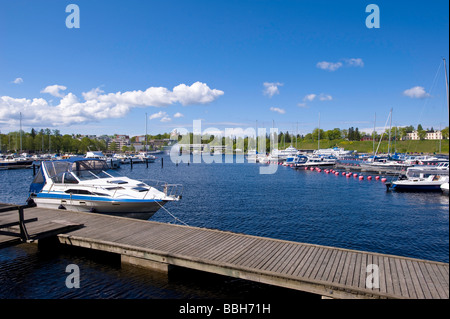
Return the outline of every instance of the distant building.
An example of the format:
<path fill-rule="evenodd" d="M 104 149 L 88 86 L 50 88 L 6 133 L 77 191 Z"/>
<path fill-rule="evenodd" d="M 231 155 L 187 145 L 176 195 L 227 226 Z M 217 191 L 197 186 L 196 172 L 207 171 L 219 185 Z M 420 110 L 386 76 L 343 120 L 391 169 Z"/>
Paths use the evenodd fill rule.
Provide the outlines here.
<path fill-rule="evenodd" d="M 426 131 L 426 135 L 425 135 L 424 139 L 429 140 L 443 140 L 441 131 Z M 406 140 L 420 140 L 420 138 L 417 130 L 412 132 L 407 132 Z"/>
<path fill-rule="evenodd" d="M 130 139 L 128 135 L 115 135 L 115 137 L 107 141 L 107 146 L 109 150 L 111 148 L 111 144 L 115 145 L 115 149 L 111 151 L 121 152 L 124 146 L 128 147 L 132 144 L 130 144 Z"/>

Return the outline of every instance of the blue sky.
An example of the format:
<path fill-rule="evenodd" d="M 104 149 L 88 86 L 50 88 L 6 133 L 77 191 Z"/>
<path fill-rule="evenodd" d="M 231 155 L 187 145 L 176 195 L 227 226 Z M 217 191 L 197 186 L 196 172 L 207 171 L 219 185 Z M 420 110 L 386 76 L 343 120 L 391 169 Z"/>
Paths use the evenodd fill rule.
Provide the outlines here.
<path fill-rule="evenodd" d="M 283 131 L 306 133 L 318 126 L 319 112 L 321 129 L 358 127 L 362 131 L 372 131 L 376 112 L 377 128 L 384 128 L 389 111 L 393 107 L 393 125 L 448 126 L 448 118 L 442 58 L 449 57 L 449 1 L 299 1 L 141 1 L 82 1 L 68 0 L 38 1 L 0 0 L 0 129 L 2 133 L 18 130 L 21 112 L 23 130 L 47 128 L 58 129 L 63 133 L 139 135 L 145 133 L 145 117 L 147 113 L 148 134 L 170 132 L 173 128 L 182 127 L 192 130 L 193 120 L 202 119 L 202 129 L 217 128 L 275 127 Z M 80 11 L 80 28 L 66 28 L 66 5 L 76 3 Z M 366 5 L 377 4 L 380 10 L 380 28 L 366 28 Z"/>

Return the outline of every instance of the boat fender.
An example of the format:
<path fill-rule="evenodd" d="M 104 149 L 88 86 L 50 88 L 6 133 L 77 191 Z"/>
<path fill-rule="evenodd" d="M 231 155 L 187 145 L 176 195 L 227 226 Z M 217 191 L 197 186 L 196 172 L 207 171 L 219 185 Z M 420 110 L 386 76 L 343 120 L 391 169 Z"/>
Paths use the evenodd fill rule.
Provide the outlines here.
<path fill-rule="evenodd" d="M 36 205 L 35 201 L 31 198 L 31 195 L 34 195 L 35 197 L 35 194 L 31 194 L 27 200 L 26 201 L 28 207 L 35 207 Z"/>

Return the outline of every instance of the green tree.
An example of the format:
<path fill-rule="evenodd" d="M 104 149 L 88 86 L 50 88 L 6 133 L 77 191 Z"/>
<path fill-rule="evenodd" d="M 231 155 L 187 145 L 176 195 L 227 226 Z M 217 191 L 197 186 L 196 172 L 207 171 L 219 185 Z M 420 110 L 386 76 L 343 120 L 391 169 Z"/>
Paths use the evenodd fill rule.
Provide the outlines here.
<path fill-rule="evenodd" d="M 426 131 L 422 129 L 419 130 L 418 128 L 418 135 L 420 139 L 420 140 L 424 140 L 426 136 Z"/>
<path fill-rule="evenodd" d="M 448 139 L 449 137 L 449 128 L 447 125 L 447 127 L 441 130 L 442 137 L 445 139 Z"/>

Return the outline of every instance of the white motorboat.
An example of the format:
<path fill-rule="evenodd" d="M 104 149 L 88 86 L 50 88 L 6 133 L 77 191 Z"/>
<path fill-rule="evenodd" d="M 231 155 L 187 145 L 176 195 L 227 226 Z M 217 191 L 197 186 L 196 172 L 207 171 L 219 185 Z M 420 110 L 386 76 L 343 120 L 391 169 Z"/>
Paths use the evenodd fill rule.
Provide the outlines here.
<path fill-rule="evenodd" d="M 394 160 L 387 158 L 374 158 L 376 159 L 371 158 L 371 159 L 361 163 L 360 164 L 361 167 L 367 169 L 376 169 L 380 168 L 393 169 L 407 169 L 407 168 L 412 166 L 412 164 L 409 164 L 398 160 Z"/>
<path fill-rule="evenodd" d="M 30 196 L 29 201 L 34 203 L 39 207 L 72 211 L 103 213 L 113 215 L 143 219 L 148 219 L 168 202 L 177 201 L 181 198 L 182 186 L 176 184 L 158 183 L 162 190 L 157 189 L 156 186 L 150 186 L 148 182 L 140 181 L 117 175 L 117 173 L 109 168 L 104 160 L 83 158 L 71 158 L 66 160 L 50 161 L 43 161 L 40 169 L 30 187 Z"/>
<path fill-rule="evenodd" d="M 9 154 L 7 155 L 1 155 L 0 158 L 0 169 L 7 169 L 26 168 L 31 167 L 33 163 L 34 159 L 30 158 L 22 157 L 16 157 L 13 155 Z"/>
<path fill-rule="evenodd" d="M 295 160 L 294 163 L 294 167 L 296 168 L 309 167 L 314 167 L 331 166 L 335 165 L 337 160 L 334 156 L 318 156 L 314 155 L 310 156 L 302 155 L 298 155 Z"/>
<path fill-rule="evenodd" d="M 275 158 L 281 161 L 287 160 L 285 159 L 290 156 L 295 156 L 298 152 L 298 150 L 292 146 L 289 146 L 289 147 L 283 150 L 274 149 L 271 153 L 271 157 L 275 159 Z"/>
<path fill-rule="evenodd" d="M 440 158 L 435 156 L 423 155 L 409 155 L 411 156 L 407 156 L 404 162 L 408 164 L 414 165 L 429 165 L 431 164 L 436 165 L 436 164 L 448 162 L 448 158 Z"/>
<path fill-rule="evenodd" d="M 443 183 L 440 187 L 443 193 L 448 195 L 449 193 L 449 182 L 445 182 L 447 183 Z"/>
<path fill-rule="evenodd" d="M 120 162 L 120 164 L 130 164 L 130 157 L 124 154 L 114 154 L 113 158 L 115 158 L 119 160 Z"/>
<path fill-rule="evenodd" d="M 449 173 L 448 162 L 442 163 L 436 166 L 417 166 L 408 168 L 406 172 L 406 176 L 401 177 L 397 180 L 390 183 L 386 183 L 386 187 L 394 190 L 401 191 L 440 191 L 443 184 L 448 183 L 449 179 Z"/>
<path fill-rule="evenodd" d="M 323 149 L 319 149 L 314 151 L 313 154 L 319 156 L 333 156 L 338 158 L 343 157 L 348 157 L 353 155 L 355 151 L 347 150 L 346 150 L 343 148 L 334 147 L 334 148 Z"/>
<path fill-rule="evenodd" d="M 91 159 L 96 159 L 105 160 L 109 167 L 112 168 L 120 168 L 121 161 L 118 159 L 114 157 L 108 157 L 104 155 L 101 151 L 88 151 L 85 157 Z"/>
<path fill-rule="evenodd" d="M 132 157 L 130 157 L 130 161 L 131 160 L 133 164 L 144 163 L 154 163 L 156 159 L 156 158 L 154 155 L 150 154 L 147 152 L 139 152 L 138 154 Z"/>

